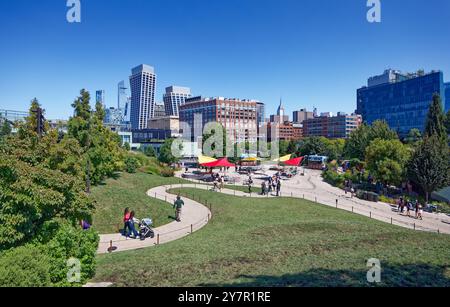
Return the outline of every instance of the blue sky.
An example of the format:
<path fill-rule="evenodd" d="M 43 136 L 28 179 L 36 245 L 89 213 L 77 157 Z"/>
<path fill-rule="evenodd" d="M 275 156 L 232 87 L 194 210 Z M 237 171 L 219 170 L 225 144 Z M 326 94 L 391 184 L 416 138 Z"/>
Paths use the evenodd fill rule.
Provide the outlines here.
<path fill-rule="evenodd" d="M 128 80 L 131 68 L 142 63 L 154 66 L 158 77 L 157 101 L 161 101 L 164 88 L 172 84 L 191 87 L 194 94 L 206 96 L 221 96 L 262 100 L 267 104 L 268 114 L 275 111 L 281 95 L 289 113 L 295 109 L 317 107 L 320 112 L 354 111 L 356 107 L 356 89 L 366 83 L 367 77 L 381 73 L 389 67 L 407 71 L 441 69 L 446 80 L 450 82 L 450 0 L 382 0 L 382 23 L 372 25 L 366 21 L 366 0 L 103 0 L 82 0 L 82 24 L 69 24 L 66 20 L 66 0 L 1 0 L 0 5 L 0 108 L 26 110 L 31 99 L 36 96 L 46 109 L 48 118 L 68 118 L 72 112 L 70 105 L 82 87 L 90 90 L 93 97 L 96 89 L 105 89 L 108 107 L 116 105 L 116 85 L 121 80 Z"/>

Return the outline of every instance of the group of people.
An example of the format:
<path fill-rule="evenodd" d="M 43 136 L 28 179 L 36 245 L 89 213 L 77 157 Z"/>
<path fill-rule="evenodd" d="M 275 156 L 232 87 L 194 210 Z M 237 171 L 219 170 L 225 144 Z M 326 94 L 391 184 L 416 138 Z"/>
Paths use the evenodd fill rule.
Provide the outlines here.
<path fill-rule="evenodd" d="M 353 184 L 352 180 L 345 180 L 344 182 L 344 186 L 345 194 L 350 193 L 352 198 L 353 198 L 353 197 L 355 193 L 354 185 Z"/>
<path fill-rule="evenodd" d="M 139 238 L 139 234 L 136 229 L 135 226 L 136 223 L 139 223 L 139 221 L 135 216 L 135 211 L 130 211 L 129 207 L 124 210 L 124 216 L 123 220 L 124 224 L 123 234 L 127 237 L 132 237 L 130 238 L 138 239 Z"/>
<path fill-rule="evenodd" d="M 406 208 L 406 216 L 411 217 L 411 211 L 414 210 L 415 212 L 415 218 L 418 219 L 422 220 L 423 218 L 423 206 L 417 199 L 415 202 L 409 201 L 405 199 L 402 196 L 398 201 L 398 210 L 399 214 L 403 214 L 404 213 Z"/>
<path fill-rule="evenodd" d="M 264 195 L 269 195 L 272 191 L 276 191 L 276 196 L 280 196 L 281 188 L 281 179 L 279 175 L 278 174 L 271 177 L 270 176 L 268 181 L 263 181 L 261 184 L 261 194 Z"/>

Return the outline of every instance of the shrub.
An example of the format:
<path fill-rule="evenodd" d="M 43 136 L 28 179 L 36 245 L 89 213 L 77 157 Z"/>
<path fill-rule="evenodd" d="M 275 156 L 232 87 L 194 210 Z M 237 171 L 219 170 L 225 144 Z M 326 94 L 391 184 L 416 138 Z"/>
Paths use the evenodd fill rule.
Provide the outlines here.
<path fill-rule="evenodd" d="M 60 286 L 79 286 L 94 276 L 95 272 L 95 259 L 98 246 L 99 238 L 96 232 L 92 230 L 84 231 L 78 228 L 75 228 L 67 224 L 63 224 L 59 229 L 51 240 L 45 246 L 46 252 L 51 258 L 51 280 L 53 285 Z M 81 284 L 69 284 L 67 280 L 67 271 L 68 273 L 67 260 L 71 258 L 77 258 L 81 263 Z"/>
<path fill-rule="evenodd" d="M 133 156 L 129 156 L 125 158 L 125 168 L 126 172 L 131 173 L 135 173 L 140 166 L 139 160 L 135 157 Z"/>
<path fill-rule="evenodd" d="M 52 285 L 50 275 L 51 266 L 50 264 L 51 260 L 39 247 L 29 244 L 24 246 L 12 249 L 0 254 L 0 287 L 47 287 Z"/>
<path fill-rule="evenodd" d="M 162 175 L 160 176 L 167 177 L 174 177 L 175 173 L 173 169 L 165 168 L 166 169 L 162 169 L 160 173 Z"/>

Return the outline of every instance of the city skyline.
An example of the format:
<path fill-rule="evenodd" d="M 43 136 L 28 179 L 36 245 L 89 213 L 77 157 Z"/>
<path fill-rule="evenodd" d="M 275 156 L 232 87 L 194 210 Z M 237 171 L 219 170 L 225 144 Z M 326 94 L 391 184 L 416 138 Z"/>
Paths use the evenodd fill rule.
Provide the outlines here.
<path fill-rule="evenodd" d="M 260 100 L 266 104 L 266 115 L 275 114 L 281 96 L 287 113 L 291 118 L 293 111 L 306 108 L 310 111 L 315 107 L 321 111 L 353 113 L 356 108 L 356 90 L 366 83 L 367 77 L 377 75 L 389 67 L 406 72 L 422 69 L 426 71 L 443 70 L 445 83 L 449 81 L 450 65 L 446 52 L 450 47 L 450 42 L 444 40 L 436 41 L 434 33 L 439 33 L 450 27 L 450 4 L 443 0 L 435 0 L 431 6 L 425 0 L 412 3 L 408 1 L 383 2 L 383 18 L 381 24 L 369 24 L 366 19 L 366 1 L 355 0 L 345 6 L 329 1 L 283 1 L 283 5 L 273 1 L 240 1 L 226 1 L 219 3 L 206 3 L 202 1 L 156 1 L 151 3 L 135 0 L 124 5 L 119 1 L 109 1 L 107 7 L 99 1 L 83 2 L 83 18 L 81 24 L 70 24 L 65 21 L 66 3 L 57 4 L 51 1 L 36 3 L 21 0 L 0 4 L 1 31 L 5 47 L 0 52 L 2 79 L 0 83 L 0 108 L 27 111 L 32 98 L 37 97 L 45 109 L 49 118 L 68 118 L 72 113 L 71 104 L 83 87 L 89 90 L 93 99 L 97 90 L 105 90 L 105 102 L 108 107 L 116 105 L 117 82 L 128 79 L 130 68 L 143 63 L 153 66 L 159 78 L 156 86 L 155 103 L 162 103 L 165 88 L 174 84 L 190 87 L 193 95 L 231 97 Z M 221 20 L 233 19 L 233 23 L 210 24 L 210 11 Z M 137 37 L 148 35 L 152 38 L 149 42 L 134 43 Z M 163 12 L 171 11 L 171 21 L 165 20 Z M 403 33 L 415 33 L 414 37 L 401 35 Z M 124 47 L 116 48 L 118 39 Z M 320 22 L 312 17 L 321 15 Z M 315 28 L 314 34 L 307 29 Z M 152 12 L 150 19 L 146 14 Z"/>

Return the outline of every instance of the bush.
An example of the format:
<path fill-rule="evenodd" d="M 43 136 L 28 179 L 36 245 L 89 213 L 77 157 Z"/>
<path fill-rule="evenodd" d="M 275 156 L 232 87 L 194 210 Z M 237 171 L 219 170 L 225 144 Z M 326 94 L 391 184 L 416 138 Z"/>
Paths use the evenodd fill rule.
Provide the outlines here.
<path fill-rule="evenodd" d="M 92 230 L 84 231 L 66 224 L 63 224 L 48 244 L 45 245 L 46 253 L 52 258 L 51 267 L 51 280 L 54 286 L 79 286 L 94 276 L 95 272 L 95 259 L 99 241 L 99 238 L 96 232 Z M 81 284 L 69 284 L 67 280 L 67 271 L 68 273 L 67 260 L 71 258 L 77 258 L 81 263 Z"/>
<path fill-rule="evenodd" d="M 344 183 L 345 179 L 344 176 L 337 173 L 331 169 L 329 167 L 329 169 L 323 172 L 323 177 L 326 182 L 337 187 L 342 188 L 344 187 Z"/>
<path fill-rule="evenodd" d="M 161 176 L 166 177 L 174 177 L 175 173 L 173 169 L 165 168 L 167 169 L 162 169 L 160 173 Z"/>
<path fill-rule="evenodd" d="M 133 156 L 129 156 L 125 158 L 125 168 L 126 172 L 131 173 L 136 173 L 137 170 L 140 166 L 139 160 L 135 157 Z"/>
<path fill-rule="evenodd" d="M 24 246 L 12 249 L 0 254 L 0 287 L 47 287 L 52 285 L 50 275 L 51 266 L 50 264 L 51 260 L 39 247 L 29 244 Z"/>
<path fill-rule="evenodd" d="M 376 193 L 362 190 L 358 190 L 356 193 L 357 198 L 364 200 L 375 202 L 378 202 L 379 200 L 379 195 Z"/>

